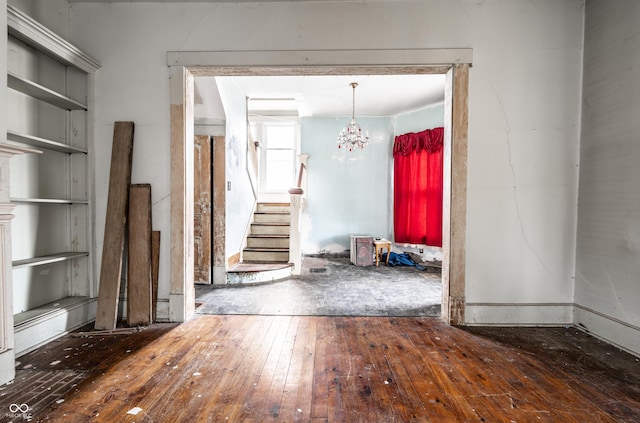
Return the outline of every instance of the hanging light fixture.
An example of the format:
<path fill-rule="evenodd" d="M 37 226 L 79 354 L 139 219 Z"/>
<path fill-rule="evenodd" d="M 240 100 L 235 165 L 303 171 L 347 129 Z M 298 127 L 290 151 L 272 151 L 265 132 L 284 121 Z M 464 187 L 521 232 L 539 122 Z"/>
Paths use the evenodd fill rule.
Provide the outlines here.
<path fill-rule="evenodd" d="M 351 151 L 355 147 L 363 148 L 368 142 L 369 138 L 368 131 L 363 135 L 361 127 L 355 122 L 355 89 L 358 84 L 352 81 L 351 86 L 353 90 L 352 115 L 351 121 L 339 134 L 337 140 L 338 148 L 342 148 L 343 145 Z"/>

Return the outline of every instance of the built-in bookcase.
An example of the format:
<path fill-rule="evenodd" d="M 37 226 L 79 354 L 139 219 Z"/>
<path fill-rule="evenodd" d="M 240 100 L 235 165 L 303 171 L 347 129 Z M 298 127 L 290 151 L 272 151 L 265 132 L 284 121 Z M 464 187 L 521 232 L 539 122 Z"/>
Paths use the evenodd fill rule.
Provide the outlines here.
<path fill-rule="evenodd" d="M 43 154 L 26 154 L 12 157 L 10 164 L 11 184 L 10 188 L 11 202 L 16 205 L 12 225 L 12 276 L 16 353 L 20 355 L 51 339 L 92 320 L 95 316 L 95 297 L 97 293 L 92 269 L 94 257 L 92 235 L 92 159 L 87 127 L 90 77 L 100 66 L 97 62 L 51 31 L 17 9 L 8 5 L 8 115 L 6 141 L 38 149 Z"/>

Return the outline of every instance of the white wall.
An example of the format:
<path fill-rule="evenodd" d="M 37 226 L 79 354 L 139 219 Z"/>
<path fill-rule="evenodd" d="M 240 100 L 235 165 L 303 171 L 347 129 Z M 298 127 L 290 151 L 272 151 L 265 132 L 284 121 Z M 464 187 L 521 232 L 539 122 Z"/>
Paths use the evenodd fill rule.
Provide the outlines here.
<path fill-rule="evenodd" d="M 0 40 L 0 86 L 6 87 L 7 83 L 7 73 L 8 69 L 7 64 L 8 50 L 7 37 L 3 36 Z M 7 118 L 8 114 L 7 101 L 7 91 L 5 88 L 0 96 L 0 134 L 5 134 L 7 130 Z M 0 23 L 4 28 L 7 24 L 7 4 L 6 0 L 0 0 Z M 2 139 L 3 143 L 6 139 L 6 136 L 2 135 Z"/>
<path fill-rule="evenodd" d="M 44 1 L 38 0 L 8 0 L 6 3 L 13 6 L 27 14 L 63 38 L 68 39 L 69 31 L 69 7 L 68 0 L 48 0 Z"/>
<path fill-rule="evenodd" d="M 640 119 L 640 20 L 640 2 L 630 0 L 611 2 L 586 2 L 583 105 L 581 147 L 575 299 L 577 305 L 575 322 L 586 327 L 589 331 L 640 354 L 640 192 L 637 185 L 640 180 Z"/>
<path fill-rule="evenodd" d="M 112 128 L 114 120 L 135 120 L 134 182 L 153 182 L 154 224 L 168 238 L 169 152 L 169 87 L 166 51 L 177 50 L 370 49 L 472 47 L 475 54 L 470 74 L 466 280 L 467 319 L 473 323 L 509 323 L 566 322 L 566 303 L 573 302 L 573 273 L 574 269 L 583 12 L 583 0 L 498 0 L 452 2 L 436 0 L 379 2 L 303 2 L 202 4 L 198 3 L 178 4 L 100 4 L 72 3 L 70 36 L 72 41 L 104 64 L 97 76 L 96 145 L 97 236 L 103 232 Z M 162 243 L 159 297 L 168 298 L 169 241 Z M 549 313 L 540 304 L 563 304 Z M 350 25 L 355 14 L 363 24 L 352 30 Z M 534 310 L 528 314 L 519 313 L 524 308 Z M 512 305 L 532 304 L 529 308 Z M 495 312 L 505 307 L 507 313 Z"/>
<path fill-rule="evenodd" d="M 225 114 L 215 77 L 196 77 L 194 80 L 194 103 L 195 135 L 206 135 L 225 136 Z"/>
<path fill-rule="evenodd" d="M 230 78 L 217 78 L 218 87 L 226 116 L 226 150 L 225 154 L 226 162 L 226 223 L 225 238 L 226 242 L 225 251 L 226 259 L 241 252 L 255 201 L 255 197 L 247 169 L 247 119 L 246 96 Z"/>
<path fill-rule="evenodd" d="M 6 297 L 0 300 L 0 327 L 3 332 L 3 337 L 0 341 L 2 351 L 0 353 L 0 384 L 6 383 L 14 379 L 15 375 L 14 350 L 14 342 L 10 334 L 10 329 L 13 323 L 12 312 L 10 305 Z M 0 86 L 6 86 L 7 82 L 7 38 L 3 36 L 0 40 Z M 6 90 L 2 90 L 6 93 L 0 94 L 0 134 L 5 134 L 7 129 L 7 103 Z M 3 279 L 0 283 L 0 287 L 3 296 L 12 296 L 12 287 L 11 276 L 1 276 Z M 4 28 L 7 24 L 6 0 L 0 0 L 0 24 Z M 4 143 L 5 139 L 3 136 L 2 140 Z M 6 258 L 2 256 L 2 261 Z"/>

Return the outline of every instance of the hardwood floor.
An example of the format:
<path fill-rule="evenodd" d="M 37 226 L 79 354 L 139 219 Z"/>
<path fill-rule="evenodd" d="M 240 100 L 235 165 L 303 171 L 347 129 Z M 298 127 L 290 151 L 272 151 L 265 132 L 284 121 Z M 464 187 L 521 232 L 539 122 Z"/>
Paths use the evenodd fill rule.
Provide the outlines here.
<path fill-rule="evenodd" d="M 24 394 L 19 380 L 0 391 L 0 406 L 7 411 L 9 404 L 29 404 L 32 421 L 97 422 L 478 422 L 632 422 L 640 421 L 640 364 L 637 359 L 574 329 L 515 329 L 511 332 L 496 328 L 475 328 L 468 330 L 447 326 L 437 319 L 425 318 L 264 316 L 197 316 L 183 325 L 154 325 L 138 334 L 81 338 L 67 337 L 21 359 L 20 374 L 38 371 L 83 373 L 86 378 L 49 405 L 35 406 L 34 398 Z"/>

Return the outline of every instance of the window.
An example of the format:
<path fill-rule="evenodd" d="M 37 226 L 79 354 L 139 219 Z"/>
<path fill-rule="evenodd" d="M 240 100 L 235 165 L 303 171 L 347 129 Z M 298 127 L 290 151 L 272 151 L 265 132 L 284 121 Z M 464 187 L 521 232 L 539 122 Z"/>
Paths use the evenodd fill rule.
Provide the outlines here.
<path fill-rule="evenodd" d="M 263 123 L 263 141 L 264 145 L 263 164 L 263 177 L 261 185 L 263 192 L 285 192 L 290 188 L 294 186 L 295 162 L 295 152 L 297 125 L 294 123 Z"/>

